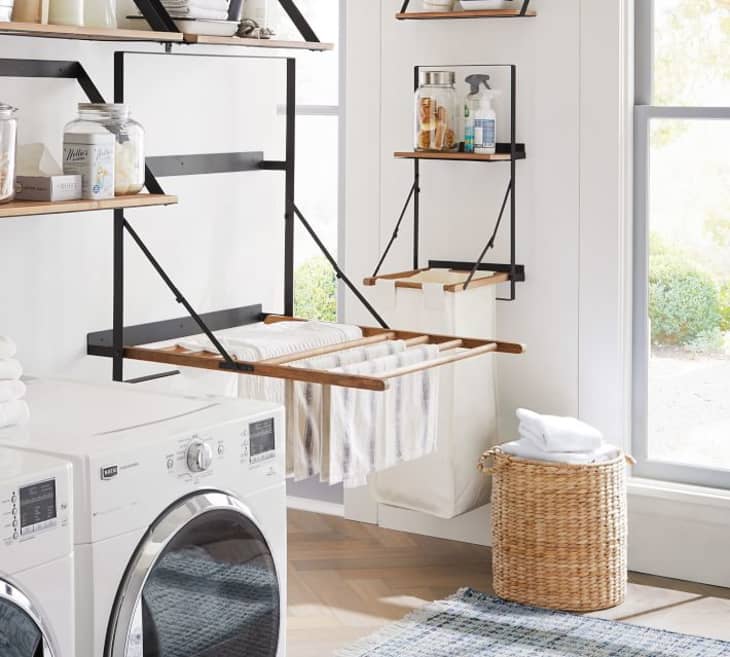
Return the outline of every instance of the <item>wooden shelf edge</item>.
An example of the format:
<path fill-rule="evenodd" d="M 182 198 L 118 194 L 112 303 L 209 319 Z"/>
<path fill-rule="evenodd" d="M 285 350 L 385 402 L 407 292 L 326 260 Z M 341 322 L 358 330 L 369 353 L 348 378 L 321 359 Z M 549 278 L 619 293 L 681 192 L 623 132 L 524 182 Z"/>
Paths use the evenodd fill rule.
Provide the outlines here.
<path fill-rule="evenodd" d="M 519 10 L 511 9 L 498 9 L 496 10 L 471 10 L 440 12 L 412 12 L 398 13 L 394 16 L 399 20 L 454 20 L 477 19 L 504 18 L 531 18 L 537 16 L 537 12 L 533 10 L 529 10 L 523 16 Z"/>
<path fill-rule="evenodd" d="M 367 287 L 375 287 L 380 280 L 395 280 L 395 287 L 401 289 L 423 290 L 423 283 L 416 281 L 408 281 L 407 278 L 417 273 L 417 270 L 400 274 L 388 274 L 375 277 L 366 277 L 363 281 L 363 285 Z M 467 289 L 472 289 L 509 282 L 510 276 L 504 273 L 496 273 L 485 275 L 485 272 L 481 272 L 476 275 Z M 455 293 L 465 291 L 465 282 L 469 275 L 469 272 L 459 272 L 464 274 L 464 282 L 458 283 L 444 284 L 443 288 L 446 293 Z"/>
<path fill-rule="evenodd" d="M 108 29 L 16 22 L 0 22 L 0 33 L 12 36 L 21 36 L 43 38 L 56 38 L 76 40 L 117 41 L 133 41 L 179 43 L 183 43 L 183 35 L 179 33 L 124 29 Z"/>
<path fill-rule="evenodd" d="M 398 159 L 413 159 L 436 160 L 461 161 L 490 162 L 498 162 L 511 161 L 512 157 L 510 153 L 481 154 L 477 153 L 449 152 L 430 152 L 407 151 L 405 152 L 395 152 L 394 157 Z M 524 154 L 518 154 L 516 159 L 524 159 Z"/>
<path fill-rule="evenodd" d="M 96 201 L 90 200 L 79 200 L 58 202 L 16 201 L 5 204 L 0 204 L 0 219 L 4 219 L 57 214 L 75 213 L 119 209 L 126 209 L 175 205 L 178 201 L 177 196 L 141 194 L 133 196 L 123 196 L 112 199 Z"/>
<path fill-rule="evenodd" d="M 191 34 L 183 34 L 184 43 L 191 44 L 254 47 L 272 49 L 292 49 L 322 51 L 329 51 L 334 49 L 334 43 L 295 41 L 287 41 L 264 39 L 246 38 L 233 36 L 233 37 L 210 36 Z"/>

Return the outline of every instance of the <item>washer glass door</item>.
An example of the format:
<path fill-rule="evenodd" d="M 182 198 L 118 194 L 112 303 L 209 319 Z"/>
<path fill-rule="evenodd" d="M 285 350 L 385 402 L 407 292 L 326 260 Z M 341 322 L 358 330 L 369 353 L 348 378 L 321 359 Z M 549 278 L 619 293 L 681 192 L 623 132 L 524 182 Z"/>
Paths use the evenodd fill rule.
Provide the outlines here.
<path fill-rule="evenodd" d="M 278 579 L 273 557 L 263 536 L 245 506 L 233 498 L 219 493 L 207 493 L 188 498 L 167 512 L 147 535 L 129 569 L 119 596 L 107 643 L 106 657 L 276 657 L 280 624 L 280 600 Z"/>
<path fill-rule="evenodd" d="M 20 590 L 9 583 L 0 579 L 0 656 L 5 657 L 55 657 L 46 636 L 38 613 L 33 607 L 30 601 Z"/>

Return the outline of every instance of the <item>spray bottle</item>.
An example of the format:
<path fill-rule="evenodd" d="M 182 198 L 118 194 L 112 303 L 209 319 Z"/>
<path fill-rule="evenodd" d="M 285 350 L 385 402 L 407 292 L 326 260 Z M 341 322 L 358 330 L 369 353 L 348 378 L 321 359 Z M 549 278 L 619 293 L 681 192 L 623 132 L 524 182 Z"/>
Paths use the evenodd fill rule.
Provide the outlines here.
<path fill-rule="evenodd" d="M 471 92 L 467 97 L 465 105 L 465 151 L 471 153 L 494 154 L 496 150 L 497 117 L 492 105 L 492 99 L 497 96 L 500 92 L 492 90 L 489 85 L 490 75 L 474 74 L 467 77 L 466 81 L 471 87 Z M 481 90 L 483 84 L 485 89 Z"/>

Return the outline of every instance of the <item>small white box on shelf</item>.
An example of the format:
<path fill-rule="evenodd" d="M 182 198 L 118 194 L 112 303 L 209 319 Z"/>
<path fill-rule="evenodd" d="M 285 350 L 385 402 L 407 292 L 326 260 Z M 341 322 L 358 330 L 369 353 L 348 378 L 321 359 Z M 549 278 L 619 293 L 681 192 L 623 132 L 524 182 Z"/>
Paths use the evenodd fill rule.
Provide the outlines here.
<path fill-rule="evenodd" d="M 82 179 L 80 175 L 60 175 L 56 176 L 18 176 L 16 180 L 17 187 L 16 200 L 52 202 L 78 200 L 82 198 Z"/>
<path fill-rule="evenodd" d="M 520 9 L 522 3 L 515 0 L 460 0 L 461 7 L 465 10 L 484 10 L 507 9 Z"/>

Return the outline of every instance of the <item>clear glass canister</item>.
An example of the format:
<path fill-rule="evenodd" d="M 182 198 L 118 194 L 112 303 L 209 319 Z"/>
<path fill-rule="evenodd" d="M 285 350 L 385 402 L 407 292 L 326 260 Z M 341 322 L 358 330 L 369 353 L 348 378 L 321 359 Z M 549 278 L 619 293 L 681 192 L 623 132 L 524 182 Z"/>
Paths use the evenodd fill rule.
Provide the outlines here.
<path fill-rule="evenodd" d="M 457 130 L 458 130 L 459 104 L 455 86 L 456 77 L 454 71 L 424 71 L 421 76 L 421 84 L 416 94 L 415 148 L 419 151 L 453 151 L 458 150 Z"/>
<path fill-rule="evenodd" d="M 12 201 L 15 196 L 15 181 L 17 138 L 17 121 L 14 115 L 17 109 L 0 102 L 0 204 Z"/>
<path fill-rule="evenodd" d="M 95 124 L 100 128 L 113 134 L 115 138 L 114 190 L 116 196 L 137 194 L 143 189 L 145 182 L 145 132 L 143 126 L 131 118 L 128 106 L 123 104 L 79 104 L 79 120 L 67 126 L 66 132 L 82 131 L 84 122 Z"/>

